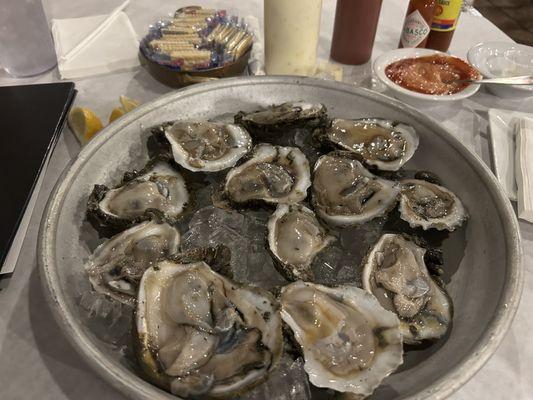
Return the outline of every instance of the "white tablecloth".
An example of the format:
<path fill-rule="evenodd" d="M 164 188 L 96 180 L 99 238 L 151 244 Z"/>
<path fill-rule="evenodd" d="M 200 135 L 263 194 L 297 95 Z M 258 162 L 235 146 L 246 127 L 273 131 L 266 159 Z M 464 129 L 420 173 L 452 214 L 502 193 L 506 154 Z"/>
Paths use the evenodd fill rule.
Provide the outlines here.
<path fill-rule="evenodd" d="M 66 341 L 53 319 L 44 301 L 36 264 L 36 238 L 44 205 L 59 174 L 79 150 L 79 145 L 69 131 L 65 130 L 52 157 L 22 250 L 15 274 L 8 288 L 0 292 L 0 398 L 7 400 L 28 400 L 32 399 L 53 400 L 117 400 L 125 398 L 96 375 Z M 524 400 L 533 398 L 533 335 L 533 320 L 530 309 L 533 301 L 533 225 L 521 222 L 525 259 L 525 288 L 520 308 L 511 329 L 497 352 L 477 375 L 451 398 L 455 400 L 489 399 Z M 461 139 L 464 144 L 479 155 L 490 165 L 490 154 L 487 142 L 488 133 L 486 109 L 493 107 L 526 111 L 533 109 L 533 101 L 502 100 L 482 91 L 470 99 L 452 106 L 440 106 L 427 111 Z M 121 93 L 145 103 L 172 90 L 151 78 L 146 70 L 140 68 L 133 71 L 117 73 L 75 81 L 79 91 L 75 105 L 91 107 L 106 121 Z M 505 34 L 483 17 L 465 14 L 461 18 L 451 49 L 453 54 L 464 58 L 469 47 L 479 42 L 492 40 L 511 41 Z M 374 50 L 374 57 L 385 51 L 396 47 L 407 4 L 407 0 L 384 0 Z M 45 0 L 45 8 L 49 18 L 69 18 L 108 13 L 119 4 L 120 0 Z M 143 35 L 150 23 L 178 7 L 191 4 L 183 1 L 166 2 L 161 0 L 132 0 L 126 11 L 139 35 Z M 262 19 L 262 4 L 261 0 L 235 1 L 196 0 L 192 3 L 225 8 L 242 16 L 252 14 Z M 328 58 L 335 6 L 335 0 L 324 0 L 319 55 Z M 28 79 L 14 79 L 0 72 L 0 86 L 55 81 L 59 79 L 56 69 L 42 76 Z M 368 78 L 370 66 L 345 67 L 345 81 L 360 82 Z"/>

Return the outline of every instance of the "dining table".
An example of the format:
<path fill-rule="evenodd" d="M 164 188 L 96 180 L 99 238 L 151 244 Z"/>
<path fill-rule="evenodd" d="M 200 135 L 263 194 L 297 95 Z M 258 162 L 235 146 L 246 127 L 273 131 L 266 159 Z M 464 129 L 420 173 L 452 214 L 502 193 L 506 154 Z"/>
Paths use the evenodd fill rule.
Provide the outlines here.
<path fill-rule="evenodd" d="M 0 291 L 0 400 L 120 400 L 126 398 L 94 372 L 69 343 L 57 324 L 46 302 L 38 269 L 36 249 L 40 223 L 45 205 L 60 174 L 77 156 L 82 148 L 73 133 L 65 126 L 50 159 L 14 273 L 6 287 Z M 495 354 L 471 380 L 451 396 L 451 400 L 471 400 L 502 399 L 525 400 L 533 398 L 533 320 L 531 310 L 533 306 L 533 224 L 519 221 L 523 249 L 524 287 L 521 302 L 513 323 Z M 498 98 L 483 87 L 473 97 L 457 102 L 433 106 L 423 110 L 424 114 L 439 122 L 492 169 L 488 110 L 494 108 L 527 112 L 533 110 L 533 98 Z M 144 103 L 179 89 L 169 88 L 155 80 L 144 66 L 131 69 L 73 80 L 78 91 L 74 106 L 89 107 L 106 120 L 112 109 L 117 106 L 120 94 Z M 463 9 L 449 52 L 464 59 L 470 47 L 485 41 L 513 42 L 508 36 L 470 5 Z M 372 59 L 389 50 L 397 48 L 408 1 L 404 0 L 383 0 Z M 121 0 L 43 0 L 48 20 L 107 14 L 120 4 Z M 180 7 L 193 4 L 183 1 L 145 0 L 132 0 L 124 11 L 128 16 L 139 38 L 146 34 L 149 25 Z M 263 5 L 261 0 L 195 0 L 194 4 L 225 10 L 234 15 L 257 17 L 261 31 L 263 24 Z M 318 52 L 318 59 L 328 62 L 335 14 L 335 0 L 323 0 Z M 342 66 L 344 83 L 373 88 L 371 61 L 363 65 Z M 31 78 L 16 78 L 0 71 L 0 85 L 22 85 L 62 81 L 56 67 L 49 72 Z M 5 187 L 2 195 L 8 195 L 9 189 Z"/>

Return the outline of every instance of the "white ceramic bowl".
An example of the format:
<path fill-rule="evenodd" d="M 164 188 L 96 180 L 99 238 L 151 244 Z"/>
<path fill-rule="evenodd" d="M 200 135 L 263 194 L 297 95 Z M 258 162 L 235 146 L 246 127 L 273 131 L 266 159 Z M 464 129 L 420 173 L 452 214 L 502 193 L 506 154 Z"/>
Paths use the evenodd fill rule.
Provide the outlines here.
<path fill-rule="evenodd" d="M 494 78 L 506 76 L 510 76 L 533 75 L 533 47 L 526 46 L 511 42 L 488 42 L 475 45 L 468 52 L 468 61 L 483 74 L 486 78 Z M 497 85 L 487 85 L 487 89 L 497 96 L 509 98 L 512 97 L 520 97 L 520 98 L 533 96 L 533 85 Z"/>
<path fill-rule="evenodd" d="M 402 48 L 387 52 L 377 57 L 373 64 L 374 75 L 387 87 L 393 96 L 407 103 L 418 106 L 431 106 L 460 100 L 471 96 L 477 92 L 479 85 L 471 85 L 458 93 L 446 95 L 432 95 L 415 92 L 404 88 L 395 83 L 386 76 L 385 71 L 386 67 L 392 63 L 404 59 L 439 54 L 448 56 L 448 54 L 435 50 L 419 48 Z"/>

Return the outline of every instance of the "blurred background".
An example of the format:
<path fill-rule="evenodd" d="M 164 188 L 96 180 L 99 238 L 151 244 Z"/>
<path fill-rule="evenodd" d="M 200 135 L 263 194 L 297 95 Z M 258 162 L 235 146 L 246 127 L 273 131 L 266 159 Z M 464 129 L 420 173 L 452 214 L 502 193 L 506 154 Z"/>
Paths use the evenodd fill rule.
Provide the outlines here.
<path fill-rule="evenodd" d="M 474 0 L 473 4 L 483 15 L 497 26 L 515 41 L 526 45 L 533 46 L 533 0 Z"/>

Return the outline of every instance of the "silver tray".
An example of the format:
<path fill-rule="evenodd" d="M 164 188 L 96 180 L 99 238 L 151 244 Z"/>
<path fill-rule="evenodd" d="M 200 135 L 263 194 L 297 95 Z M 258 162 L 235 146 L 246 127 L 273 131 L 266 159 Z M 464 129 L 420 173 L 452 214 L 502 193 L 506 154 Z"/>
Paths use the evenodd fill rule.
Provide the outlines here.
<path fill-rule="evenodd" d="M 88 285 L 82 266 L 89 253 L 88 242 L 96 240 L 86 235 L 85 209 L 87 197 L 95 183 L 113 183 L 119 180 L 123 171 L 142 166 L 146 159 L 144 130 L 153 125 L 177 118 L 212 118 L 275 103 L 299 100 L 326 103 L 330 115 L 351 118 L 371 116 L 400 120 L 412 124 L 420 134 L 420 148 L 407 166 L 412 169 L 426 169 L 435 172 L 465 203 L 471 218 L 464 232 L 466 244 L 458 254 L 451 254 L 458 267 L 448 287 L 454 303 L 455 313 L 451 333 L 448 338 L 433 346 L 415 352 L 408 365 L 385 380 L 371 399 L 443 399 L 459 388 L 479 370 L 497 348 L 510 325 L 517 308 L 522 287 L 521 249 L 517 220 L 505 193 L 484 163 L 438 123 L 400 102 L 376 93 L 344 84 L 321 80 L 286 77 L 253 77 L 221 80 L 217 82 L 198 85 L 168 95 L 134 110 L 104 129 L 72 162 L 62 174 L 49 200 L 41 225 L 38 247 L 38 256 L 45 293 L 54 314 L 66 336 L 89 364 L 114 387 L 133 399 L 177 399 L 137 376 L 134 364 L 117 351 L 113 351 L 96 330 L 87 323 L 79 304 L 80 291 Z"/>

